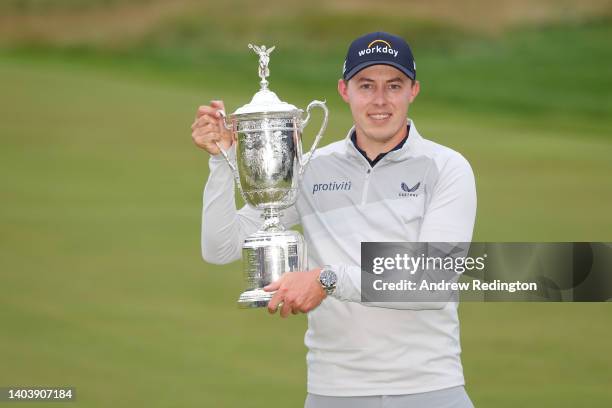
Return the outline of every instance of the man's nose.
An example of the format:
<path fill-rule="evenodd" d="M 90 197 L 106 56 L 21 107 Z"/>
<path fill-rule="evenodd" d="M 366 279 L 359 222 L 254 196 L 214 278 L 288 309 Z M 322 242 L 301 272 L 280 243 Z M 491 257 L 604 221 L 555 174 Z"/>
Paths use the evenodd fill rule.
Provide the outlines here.
<path fill-rule="evenodd" d="M 373 103 L 377 105 L 385 105 L 386 101 L 386 96 L 385 89 L 384 87 L 380 87 L 376 89 L 374 96 Z"/>

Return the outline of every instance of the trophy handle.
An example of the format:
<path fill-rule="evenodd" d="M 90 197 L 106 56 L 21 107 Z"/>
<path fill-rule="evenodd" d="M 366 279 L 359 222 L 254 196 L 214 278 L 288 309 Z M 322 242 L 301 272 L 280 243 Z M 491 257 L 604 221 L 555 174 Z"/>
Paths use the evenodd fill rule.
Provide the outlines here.
<path fill-rule="evenodd" d="M 306 118 L 302 122 L 300 128 L 301 132 L 307 125 L 310 119 L 311 113 L 311 108 L 318 107 L 322 109 L 324 113 L 322 124 L 317 135 L 316 136 L 312 146 L 308 153 L 306 154 L 304 159 L 302 159 L 301 154 L 298 157 L 298 163 L 300 164 L 299 175 L 301 177 L 313 154 L 326 128 L 328 121 L 328 109 L 324 100 L 323 102 L 315 100 L 308 105 L 306 110 L 307 114 Z"/>
<path fill-rule="evenodd" d="M 237 173 L 237 166 L 233 164 L 227 152 L 222 148 L 220 143 L 216 140 L 215 143 L 218 148 L 223 156 L 230 167 L 233 173 Z M 228 126 L 226 119 L 227 118 L 226 114 L 224 110 L 218 110 L 217 113 L 219 113 L 222 119 L 224 128 L 228 130 L 233 130 L 232 125 Z"/>
<path fill-rule="evenodd" d="M 227 116 L 224 110 L 218 110 L 217 112 L 219 113 L 223 121 L 223 126 L 224 124 L 225 129 L 229 130 L 233 130 L 233 128 L 231 124 L 229 126 L 227 123 L 227 119 L 226 121 Z"/>
<path fill-rule="evenodd" d="M 232 172 L 234 179 L 235 183 L 244 197 L 237 168 L 237 163 L 233 163 L 228 154 L 221 146 L 220 142 L 215 141 L 215 143 L 221 153 L 229 166 Z M 232 126 L 227 124 L 226 119 L 226 114 L 222 109 L 217 112 L 221 115 L 225 129 L 229 130 L 233 130 Z"/>

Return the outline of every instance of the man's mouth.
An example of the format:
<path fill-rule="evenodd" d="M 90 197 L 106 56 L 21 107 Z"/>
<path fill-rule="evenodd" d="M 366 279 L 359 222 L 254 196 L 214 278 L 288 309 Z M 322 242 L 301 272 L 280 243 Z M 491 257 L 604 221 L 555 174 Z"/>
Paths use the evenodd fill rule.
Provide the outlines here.
<path fill-rule="evenodd" d="M 367 115 L 370 118 L 377 121 L 382 121 L 387 119 L 391 117 L 391 114 L 389 113 L 371 113 Z"/>

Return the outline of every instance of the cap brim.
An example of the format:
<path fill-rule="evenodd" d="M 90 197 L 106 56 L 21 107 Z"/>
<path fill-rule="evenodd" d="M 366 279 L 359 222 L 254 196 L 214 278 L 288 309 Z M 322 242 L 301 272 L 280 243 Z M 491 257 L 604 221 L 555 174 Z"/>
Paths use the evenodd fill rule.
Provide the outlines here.
<path fill-rule="evenodd" d="M 344 75 L 344 79 L 348 80 L 360 71 L 370 66 L 375 65 L 386 65 L 394 67 L 402 72 L 412 80 L 416 79 L 415 78 L 415 73 L 407 69 L 403 65 L 399 64 L 385 60 L 374 60 L 370 61 L 367 61 L 357 65 L 350 70 Z"/>

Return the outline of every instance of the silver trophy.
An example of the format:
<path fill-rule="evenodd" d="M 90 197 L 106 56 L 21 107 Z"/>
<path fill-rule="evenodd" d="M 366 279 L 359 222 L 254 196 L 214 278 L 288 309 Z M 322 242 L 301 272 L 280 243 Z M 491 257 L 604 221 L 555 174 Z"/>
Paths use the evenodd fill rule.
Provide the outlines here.
<path fill-rule="evenodd" d="M 274 47 L 248 45 L 259 57 L 260 90 L 254 95 L 251 101 L 228 116 L 221 110 L 225 127 L 233 132 L 236 142 L 236 159 L 235 163 L 217 142 L 218 147 L 232 170 L 235 181 L 245 202 L 252 207 L 263 211 L 263 225 L 257 232 L 247 237 L 243 245 L 242 253 L 246 290 L 239 296 L 238 303 L 240 307 L 265 307 L 274 294 L 263 290 L 264 286 L 276 280 L 285 272 L 307 270 L 307 251 L 303 237 L 299 232 L 285 229 L 280 220 L 281 211 L 295 204 L 297 198 L 298 184 L 325 130 L 328 119 L 328 111 L 324 102 L 314 101 L 307 106 L 305 118 L 304 111 L 280 100 L 275 93 L 268 89 L 269 57 Z M 302 147 L 302 132 L 310 120 L 311 110 L 316 107 L 321 108 L 324 113 L 323 122 L 309 152 L 303 155 Z"/>

